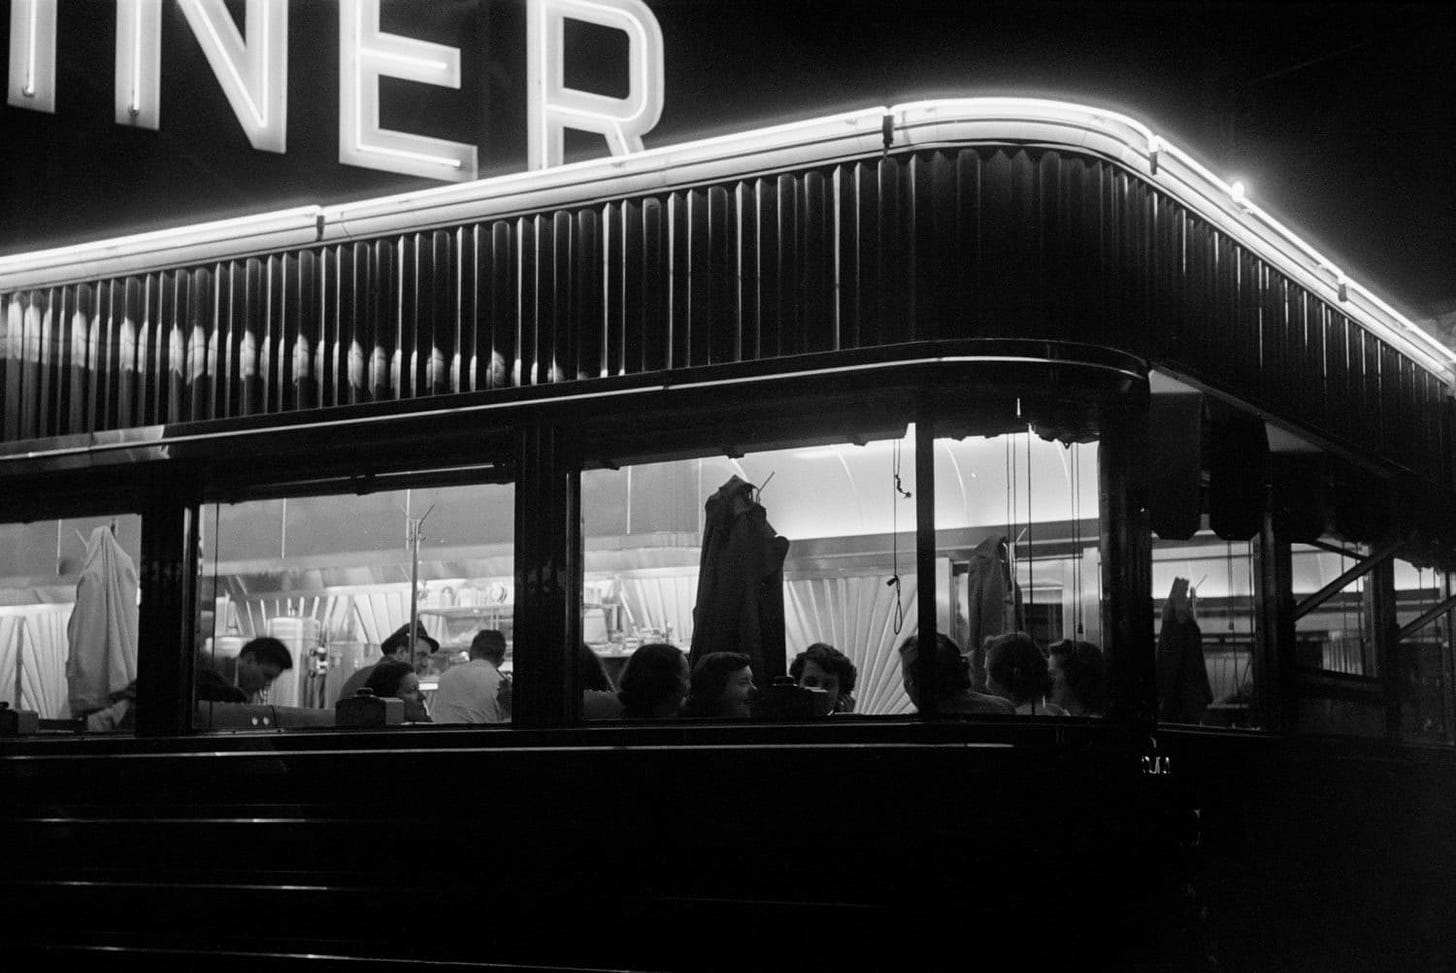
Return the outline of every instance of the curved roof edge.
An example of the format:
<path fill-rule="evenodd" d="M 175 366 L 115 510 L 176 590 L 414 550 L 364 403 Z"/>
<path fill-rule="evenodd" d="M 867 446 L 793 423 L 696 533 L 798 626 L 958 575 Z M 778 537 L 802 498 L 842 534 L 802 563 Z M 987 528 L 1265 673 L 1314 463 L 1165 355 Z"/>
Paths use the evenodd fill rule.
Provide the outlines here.
<path fill-rule="evenodd" d="M 1088 152 L 1112 159 L 1185 204 L 1192 211 L 1447 381 L 1456 380 L 1456 353 L 1358 282 L 1350 279 L 1330 259 L 1186 153 L 1137 120 L 1113 111 L 1049 99 L 997 97 L 937 100 L 866 109 L 607 158 L 331 206 L 307 206 L 0 258 L 0 292 L 152 271 L 297 247 L 587 204 L 606 199 L 867 157 L 890 150 L 973 143 L 1008 142 Z"/>

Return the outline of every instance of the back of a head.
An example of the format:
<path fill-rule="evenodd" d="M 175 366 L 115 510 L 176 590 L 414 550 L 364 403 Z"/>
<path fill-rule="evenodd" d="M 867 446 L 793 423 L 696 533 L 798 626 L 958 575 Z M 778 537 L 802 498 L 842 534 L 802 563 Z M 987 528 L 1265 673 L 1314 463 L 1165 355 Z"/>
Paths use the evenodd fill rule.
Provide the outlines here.
<path fill-rule="evenodd" d="M 691 716 L 715 716 L 721 698 L 732 675 L 750 666 L 752 661 L 748 655 L 732 652 L 711 652 L 701 657 L 691 673 L 689 694 L 684 713 Z"/>
<path fill-rule="evenodd" d="M 240 657 L 244 655 L 252 655 L 255 664 L 273 663 L 282 672 L 293 668 L 292 655 L 283 642 L 276 638 L 268 636 L 261 636 L 251 640 L 243 646 L 239 653 Z"/>
<path fill-rule="evenodd" d="M 411 664 L 392 659 L 387 659 L 375 665 L 365 685 L 377 697 L 397 697 L 400 683 L 405 676 L 413 673 L 414 669 Z"/>
<path fill-rule="evenodd" d="M 674 698 L 681 692 L 681 676 L 685 663 L 683 653 L 677 647 L 663 643 L 649 643 L 638 648 L 629 659 L 619 681 L 618 696 L 628 714 L 648 714 L 657 706 Z"/>
<path fill-rule="evenodd" d="M 1102 651 L 1096 646 L 1082 640 L 1063 640 L 1049 646 L 1049 654 L 1056 657 L 1065 679 L 1067 688 L 1087 713 L 1100 714 L 1105 710 L 1106 682 L 1105 660 Z"/>
<path fill-rule="evenodd" d="M 958 695 L 971 687 L 967 663 L 956 643 L 946 635 L 937 632 L 935 643 L 934 663 L 937 695 L 942 698 Z M 918 636 L 912 634 L 899 647 L 905 674 L 910 675 L 910 667 L 918 660 L 919 646 Z"/>
<path fill-rule="evenodd" d="M 472 659 L 485 659 L 498 665 L 503 662 L 506 651 L 506 644 L 503 633 L 498 630 L 490 629 L 482 629 L 474 636 L 468 653 Z"/>
<path fill-rule="evenodd" d="M 789 674 L 797 684 L 800 680 L 807 664 L 811 661 L 821 669 L 837 677 L 840 695 L 848 695 L 854 688 L 857 677 L 857 670 L 853 663 L 846 655 L 827 643 L 814 643 L 796 656 L 791 665 Z"/>
<path fill-rule="evenodd" d="M 1026 632 L 1015 632 L 989 639 L 986 646 L 987 676 L 1013 697 L 1013 702 L 1021 703 L 1041 699 L 1051 688 L 1052 683 L 1045 656 L 1032 638 Z"/>

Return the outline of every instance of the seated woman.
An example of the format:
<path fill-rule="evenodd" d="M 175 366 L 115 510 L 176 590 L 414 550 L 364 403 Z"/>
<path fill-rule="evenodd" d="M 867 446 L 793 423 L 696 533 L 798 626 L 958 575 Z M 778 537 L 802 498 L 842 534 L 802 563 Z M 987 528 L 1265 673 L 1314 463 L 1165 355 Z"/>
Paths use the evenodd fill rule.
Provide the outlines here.
<path fill-rule="evenodd" d="M 989 639 L 986 646 L 988 691 L 1012 702 L 1018 715 L 1066 716 L 1066 711 L 1056 704 L 1047 702 L 1045 697 L 1053 687 L 1045 656 L 1029 635 L 1023 632 L 1015 632 Z"/>
<path fill-rule="evenodd" d="M 936 633 L 933 661 L 936 690 L 936 710 L 941 715 L 990 715 L 1011 716 L 1015 712 L 1011 703 L 1000 697 L 979 692 L 973 689 L 968 662 L 954 641 L 942 634 Z M 903 642 L 899 648 L 904 689 L 917 709 L 923 709 L 920 687 L 916 674 L 919 651 L 918 637 L 912 635 Z"/>
<path fill-rule="evenodd" d="M 411 663 L 390 659 L 377 663 L 365 684 L 376 697 L 391 697 L 401 699 L 404 704 L 403 719 L 407 722 L 433 722 L 425 708 L 419 680 Z"/>
<path fill-rule="evenodd" d="M 1062 640 L 1049 646 L 1049 673 L 1052 679 L 1051 702 L 1061 706 L 1070 716 L 1099 717 L 1105 713 L 1105 664 L 1101 649 L 1087 642 L 1078 640 Z"/>
<path fill-rule="evenodd" d="M 692 671 L 690 688 L 683 714 L 690 717 L 730 719 L 747 719 L 750 715 L 750 701 L 755 689 L 749 656 L 731 652 L 715 652 L 704 655 Z"/>
<path fill-rule="evenodd" d="M 687 659 L 677 647 L 663 643 L 650 643 L 637 649 L 629 659 L 620 677 L 616 698 L 621 708 L 619 713 L 603 714 L 601 716 L 620 716 L 627 719 L 664 719 L 678 716 L 689 687 L 689 673 Z M 597 718 L 597 714 L 586 712 L 587 718 Z"/>
<path fill-rule="evenodd" d="M 796 656 L 790 667 L 789 673 L 797 686 L 810 689 L 822 689 L 833 697 L 830 713 L 850 713 L 854 711 L 855 701 L 852 695 L 857 676 L 857 669 L 847 656 L 827 643 L 814 643 Z"/>

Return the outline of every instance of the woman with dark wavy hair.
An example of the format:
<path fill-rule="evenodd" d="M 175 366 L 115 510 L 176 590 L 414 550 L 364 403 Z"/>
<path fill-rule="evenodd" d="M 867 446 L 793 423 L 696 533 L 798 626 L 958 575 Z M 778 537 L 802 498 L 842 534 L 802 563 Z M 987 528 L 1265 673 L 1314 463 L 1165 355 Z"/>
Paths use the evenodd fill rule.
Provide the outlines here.
<path fill-rule="evenodd" d="M 850 713 L 854 712 L 855 700 L 851 694 L 856 684 L 857 670 L 853 663 L 846 655 L 827 643 L 820 642 L 812 644 L 796 656 L 790 667 L 789 673 L 797 686 L 810 689 L 822 689 L 833 696 L 830 713 Z"/>
<path fill-rule="evenodd" d="M 424 704 L 418 676 L 410 663 L 392 659 L 386 659 L 376 665 L 365 684 L 376 697 L 400 698 L 404 704 L 403 717 L 406 722 L 432 722 Z"/>
<path fill-rule="evenodd" d="M 750 701 L 755 689 L 750 657 L 744 654 L 731 652 L 713 652 L 703 656 L 692 671 L 690 688 L 683 714 L 691 717 L 736 719 L 750 717 Z"/>
<path fill-rule="evenodd" d="M 678 716 L 689 687 L 689 674 L 687 659 L 677 647 L 663 643 L 651 643 L 640 647 L 630 657 L 620 678 L 617 697 L 622 705 L 621 717 L 629 719 L 655 719 L 670 718 Z"/>

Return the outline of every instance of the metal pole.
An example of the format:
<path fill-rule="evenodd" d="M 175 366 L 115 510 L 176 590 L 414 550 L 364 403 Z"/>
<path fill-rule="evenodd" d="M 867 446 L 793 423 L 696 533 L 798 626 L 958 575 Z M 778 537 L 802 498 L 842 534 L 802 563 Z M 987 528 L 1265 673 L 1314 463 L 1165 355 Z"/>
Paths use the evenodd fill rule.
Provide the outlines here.
<path fill-rule="evenodd" d="M 419 544 L 422 534 L 422 525 L 433 509 L 433 504 L 416 520 L 407 515 L 407 534 L 411 549 L 411 572 L 410 605 L 408 637 L 410 649 L 410 660 L 413 665 L 414 659 L 414 644 L 418 629 L 418 586 Z"/>
<path fill-rule="evenodd" d="M 421 521 L 409 520 L 409 529 L 411 549 L 411 576 L 408 642 L 410 649 L 410 660 L 412 665 L 414 660 L 414 641 L 417 633 L 418 605 L 418 551 Z"/>

